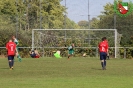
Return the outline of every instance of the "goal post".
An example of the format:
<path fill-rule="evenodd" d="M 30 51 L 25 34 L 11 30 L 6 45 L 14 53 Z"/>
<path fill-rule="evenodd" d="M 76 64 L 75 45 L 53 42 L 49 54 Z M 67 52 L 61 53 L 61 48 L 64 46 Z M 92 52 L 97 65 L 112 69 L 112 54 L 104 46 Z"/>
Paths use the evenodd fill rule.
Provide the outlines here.
<path fill-rule="evenodd" d="M 116 59 L 117 57 L 117 29 L 32 29 L 32 49 L 37 48 L 67 48 L 68 45 L 72 43 L 76 43 L 76 47 L 74 48 L 97 48 L 98 42 L 100 42 L 102 37 L 107 37 L 107 38 L 109 41 L 110 48 L 114 48 L 114 55 Z"/>

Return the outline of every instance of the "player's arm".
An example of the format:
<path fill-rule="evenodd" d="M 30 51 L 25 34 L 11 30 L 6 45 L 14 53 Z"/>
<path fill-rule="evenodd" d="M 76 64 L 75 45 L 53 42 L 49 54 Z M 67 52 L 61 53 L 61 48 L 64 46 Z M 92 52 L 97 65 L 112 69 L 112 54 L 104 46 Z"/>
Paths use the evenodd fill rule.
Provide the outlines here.
<path fill-rule="evenodd" d="M 40 56 L 39 52 L 36 50 L 35 49 L 35 54 Z"/>
<path fill-rule="evenodd" d="M 70 46 L 69 45 L 68 50 L 71 50 L 72 48 L 72 46 Z"/>
<path fill-rule="evenodd" d="M 15 42 L 18 47 L 18 45 L 20 43 L 17 42 Z"/>
<path fill-rule="evenodd" d="M 107 50 L 107 56 L 109 53 L 109 48 L 108 50 L 109 47 L 107 42 L 107 48 L 106 46 Z"/>
<path fill-rule="evenodd" d="M 100 54 L 100 42 L 98 45 L 98 50 Z"/>
<path fill-rule="evenodd" d="M 6 50 L 8 50 L 8 44 L 6 44 Z"/>
<path fill-rule="evenodd" d="M 14 51 L 16 56 L 18 56 L 18 52 L 16 47 L 15 46 L 15 51 Z"/>
<path fill-rule="evenodd" d="M 29 54 L 32 54 L 32 51 L 29 51 Z"/>
<path fill-rule="evenodd" d="M 6 50 L 8 50 L 8 42 L 6 45 Z"/>
<path fill-rule="evenodd" d="M 17 49 L 16 45 L 17 46 L 14 42 L 15 47 L 14 45 L 14 49 L 16 54 L 18 53 Z"/>
<path fill-rule="evenodd" d="M 8 42 L 6 45 L 6 49 L 7 51 L 6 52 L 8 53 Z"/>
<path fill-rule="evenodd" d="M 16 44 L 17 46 L 19 43 L 17 39 L 16 38 L 14 41 Z"/>

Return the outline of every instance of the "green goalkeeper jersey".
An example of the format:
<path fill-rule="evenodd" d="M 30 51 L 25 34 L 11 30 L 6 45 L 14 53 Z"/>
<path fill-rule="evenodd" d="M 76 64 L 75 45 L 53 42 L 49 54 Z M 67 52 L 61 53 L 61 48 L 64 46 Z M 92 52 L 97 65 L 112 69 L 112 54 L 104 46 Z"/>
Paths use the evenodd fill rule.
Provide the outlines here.
<path fill-rule="evenodd" d="M 17 39 L 15 37 L 14 41 L 16 45 L 16 47 L 17 53 L 19 50 L 18 49 L 18 45 L 19 43 Z"/>
<path fill-rule="evenodd" d="M 14 42 L 15 42 L 18 47 L 18 45 L 19 43 L 17 39 L 15 38 Z"/>
<path fill-rule="evenodd" d="M 72 54 L 74 53 L 74 47 L 70 46 L 71 47 L 68 47 L 69 52 L 67 53 Z"/>

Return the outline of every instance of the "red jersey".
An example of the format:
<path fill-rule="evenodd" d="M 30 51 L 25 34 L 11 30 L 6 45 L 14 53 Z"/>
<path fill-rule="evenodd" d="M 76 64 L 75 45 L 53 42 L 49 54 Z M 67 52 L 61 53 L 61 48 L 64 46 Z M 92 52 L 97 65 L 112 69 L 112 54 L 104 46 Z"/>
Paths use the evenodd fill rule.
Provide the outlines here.
<path fill-rule="evenodd" d="M 9 42 L 6 44 L 6 48 L 8 51 L 8 55 L 15 55 L 16 48 L 16 44 L 13 42 Z"/>
<path fill-rule="evenodd" d="M 99 43 L 99 52 L 106 52 L 107 54 L 108 49 L 108 45 L 107 41 L 103 41 Z"/>
<path fill-rule="evenodd" d="M 108 46 L 108 41 L 106 40 L 104 40 L 107 44 Z"/>
<path fill-rule="evenodd" d="M 107 43 L 109 42 L 107 40 L 103 40 Z"/>

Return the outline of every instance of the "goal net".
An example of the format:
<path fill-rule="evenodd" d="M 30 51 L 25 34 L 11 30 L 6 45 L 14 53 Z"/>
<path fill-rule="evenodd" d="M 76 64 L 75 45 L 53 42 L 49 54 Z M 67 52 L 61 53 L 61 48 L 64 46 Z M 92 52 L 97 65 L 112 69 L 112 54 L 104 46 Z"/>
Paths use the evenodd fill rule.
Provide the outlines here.
<path fill-rule="evenodd" d="M 113 53 L 115 58 L 116 58 L 117 50 L 117 30 L 115 29 L 33 29 L 32 32 L 32 49 L 36 48 L 40 48 L 44 50 L 43 53 L 46 50 L 50 49 L 53 50 L 58 50 L 66 48 L 72 44 L 73 42 L 75 45 L 75 49 L 81 49 L 76 51 L 77 55 L 79 53 L 86 53 L 85 50 L 89 49 L 88 55 L 89 55 L 91 50 L 93 51 L 93 50 L 97 52 L 95 52 L 94 52 L 95 56 L 98 55 L 98 51 L 97 51 L 98 47 L 97 47 L 99 42 L 100 42 L 102 37 L 107 37 L 109 43 L 109 47 L 113 49 L 115 51 L 111 52 Z"/>

